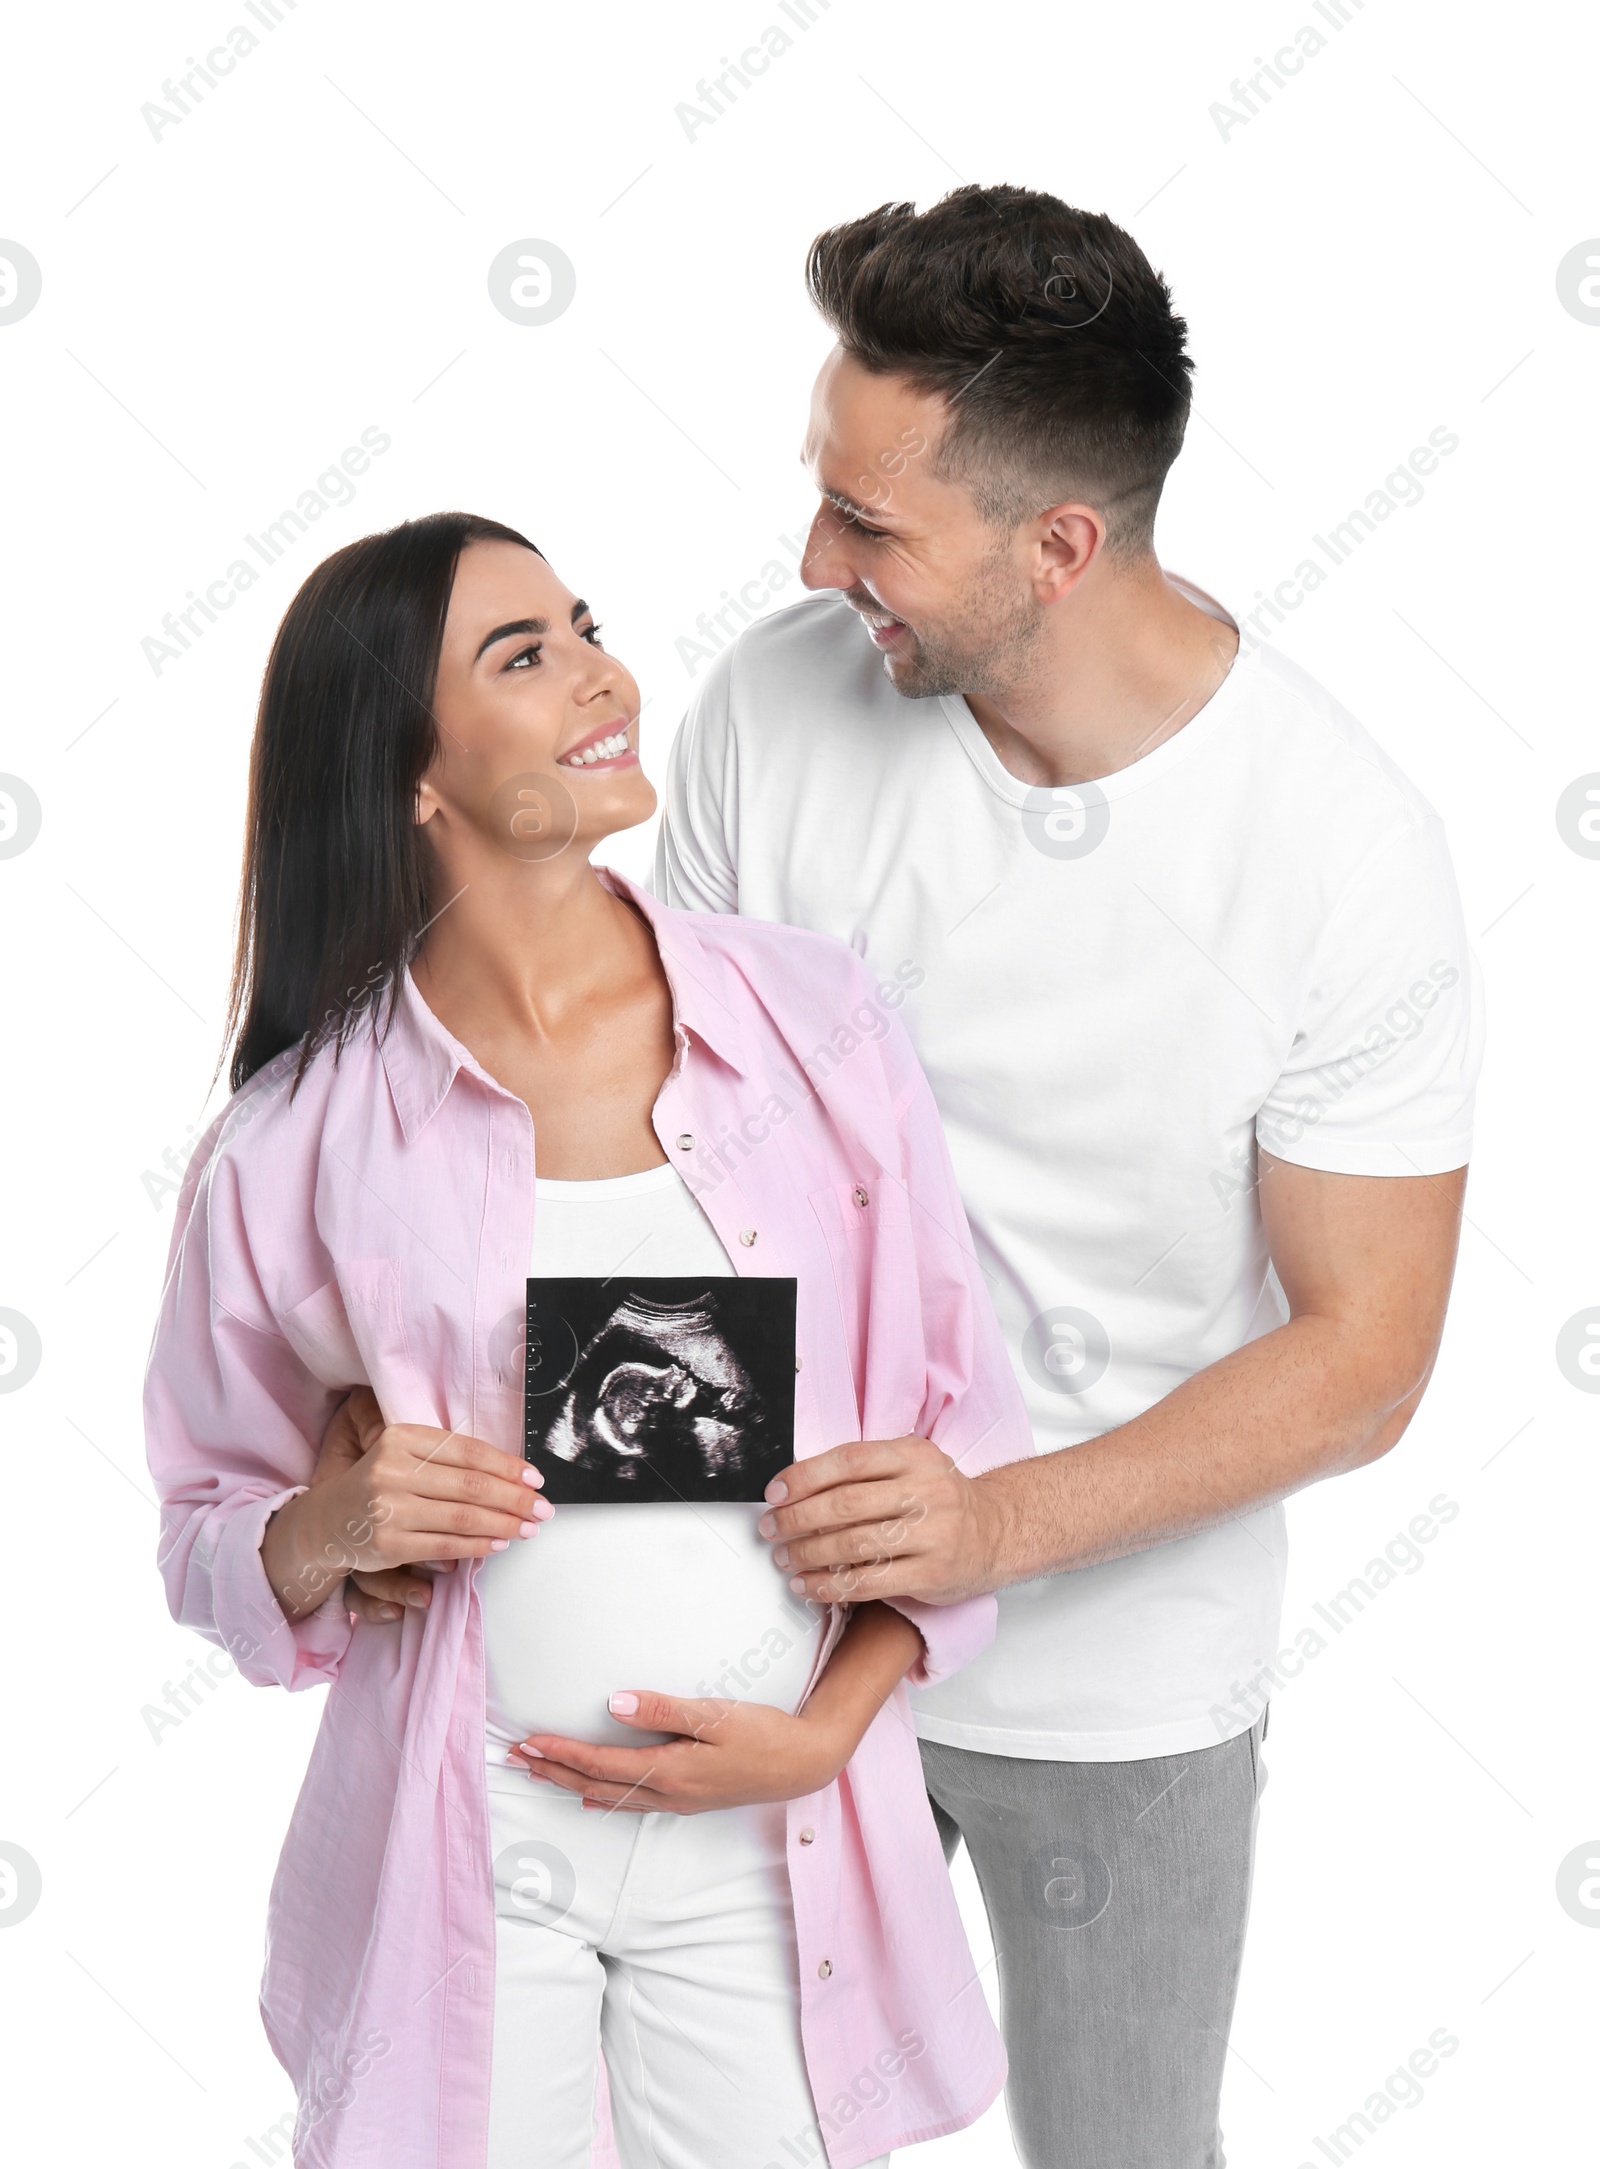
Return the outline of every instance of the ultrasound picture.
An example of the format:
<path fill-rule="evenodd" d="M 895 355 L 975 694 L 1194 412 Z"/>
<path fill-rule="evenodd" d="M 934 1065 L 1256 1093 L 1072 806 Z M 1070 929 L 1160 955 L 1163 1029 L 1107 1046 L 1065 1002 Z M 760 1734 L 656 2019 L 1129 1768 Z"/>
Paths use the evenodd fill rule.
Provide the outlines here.
<path fill-rule="evenodd" d="M 607 1278 L 528 1279 L 524 1456 L 541 1470 L 551 1503 L 760 1501 L 772 1476 L 793 1460 L 796 1282 L 784 1278 L 700 1279 L 617 1275 Z"/>

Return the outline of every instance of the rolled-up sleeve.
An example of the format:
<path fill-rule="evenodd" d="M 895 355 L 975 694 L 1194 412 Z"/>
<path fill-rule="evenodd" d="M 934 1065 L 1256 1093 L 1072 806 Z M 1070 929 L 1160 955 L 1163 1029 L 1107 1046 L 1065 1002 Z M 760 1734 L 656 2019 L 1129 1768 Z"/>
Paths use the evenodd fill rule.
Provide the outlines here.
<path fill-rule="evenodd" d="M 229 1651 L 243 1676 L 257 1684 L 302 1688 L 334 1679 L 352 1634 L 340 1583 L 317 1610 L 291 1625 L 272 1592 L 261 1560 L 261 1540 L 271 1514 L 308 1486 L 319 1440 L 338 1397 L 311 1375 L 272 1319 L 250 1255 L 235 1173 L 225 1155 L 214 1155 L 185 1193 L 144 1388 L 147 1453 L 161 1508 L 160 1567 L 173 1617 Z"/>
<path fill-rule="evenodd" d="M 886 1600 L 918 1629 L 923 1641 L 923 1653 L 906 1676 L 906 1685 L 914 1688 L 930 1686 L 960 1670 L 990 1646 L 997 1628 L 998 1608 L 994 1595 L 982 1595 L 946 1605 L 936 1605 L 905 1597 L 892 1597 Z"/>

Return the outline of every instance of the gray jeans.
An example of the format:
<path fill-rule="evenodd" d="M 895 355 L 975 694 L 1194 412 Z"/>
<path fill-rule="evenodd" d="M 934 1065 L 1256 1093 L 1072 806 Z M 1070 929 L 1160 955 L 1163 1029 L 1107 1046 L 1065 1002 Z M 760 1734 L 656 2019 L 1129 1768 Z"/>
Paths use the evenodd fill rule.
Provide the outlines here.
<path fill-rule="evenodd" d="M 1162 1758 L 1108 1763 L 1066 1763 L 1003 1757 L 923 1741 L 924 1773 L 948 1859 L 965 1841 L 985 1902 L 997 1956 L 1001 2021 L 1010 2063 L 1006 2100 L 1013 2138 L 1024 2169 L 1222 2169 L 1219 2098 L 1248 1915 L 1258 1801 L 1265 1777 L 1260 1751 L 1266 1714 L 1251 1731 L 1213 1747 Z"/>

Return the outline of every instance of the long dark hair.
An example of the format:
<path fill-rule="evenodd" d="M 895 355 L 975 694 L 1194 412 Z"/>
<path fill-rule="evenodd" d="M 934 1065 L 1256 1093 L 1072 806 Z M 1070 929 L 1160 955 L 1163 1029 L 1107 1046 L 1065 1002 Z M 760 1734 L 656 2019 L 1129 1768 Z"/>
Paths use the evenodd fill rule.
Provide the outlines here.
<path fill-rule="evenodd" d="M 228 1022 L 233 1090 L 284 1049 L 302 1045 L 297 1081 L 320 1046 L 343 1046 L 360 1019 L 392 1000 L 427 917 L 427 852 L 415 815 L 417 790 L 438 749 L 432 705 L 448 604 L 461 551 L 475 541 L 501 541 L 536 549 L 524 536 L 496 522 L 461 513 L 439 513 L 358 540 L 328 557 L 300 587 L 278 630 L 265 673 L 252 749 L 246 841 Z"/>

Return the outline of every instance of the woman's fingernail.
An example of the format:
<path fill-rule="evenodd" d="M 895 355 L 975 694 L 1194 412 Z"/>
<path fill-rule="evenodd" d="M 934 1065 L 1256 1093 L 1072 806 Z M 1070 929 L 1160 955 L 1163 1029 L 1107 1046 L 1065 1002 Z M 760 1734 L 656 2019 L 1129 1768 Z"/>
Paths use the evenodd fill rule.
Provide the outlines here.
<path fill-rule="evenodd" d="M 525 1465 L 522 1474 L 522 1479 L 525 1484 L 535 1487 L 542 1487 L 544 1480 L 541 1473 L 530 1465 Z"/>
<path fill-rule="evenodd" d="M 788 1567 L 790 1558 L 788 1544 L 781 1544 L 775 1547 L 773 1555 L 775 1563 L 781 1568 Z"/>
<path fill-rule="evenodd" d="M 407 1605 L 416 1608 L 425 1608 L 428 1602 L 428 1597 L 425 1592 L 419 1590 L 408 1592 L 404 1600 Z"/>
<path fill-rule="evenodd" d="M 618 1715 L 630 1715 L 637 1712 L 639 1705 L 639 1698 L 634 1692 L 622 1691 L 610 1695 L 608 1706 L 612 1713 Z"/>
<path fill-rule="evenodd" d="M 758 1522 L 758 1532 L 769 1539 L 776 1533 L 776 1520 L 773 1514 L 764 1514 Z"/>
<path fill-rule="evenodd" d="M 796 1577 L 791 1579 L 788 1585 L 791 1591 L 802 1595 L 805 1591 L 805 1583 L 803 1577 Z"/>
<path fill-rule="evenodd" d="M 516 1752 L 521 1755 L 537 1760 L 545 1759 L 540 1750 L 528 1743 L 521 1743 Z"/>
<path fill-rule="evenodd" d="M 379 1618 L 387 1622 L 396 1619 L 400 1616 L 400 1609 L 393 1605 L 384 1605 L 379 1612 Z"/>
<path fill-rule="evenodd" d="M 527 1538 L 534 1533 L 538 1525 L 537 1521 L 533 1519 L 523 1521 L 520 1525 L 518 1533 L 520 1537 Z"/>
<path fill-rule="evenodd" d="M 532 1510 L 534 1520 L 538 1522 L 553 1517 L 555 1510 L 553 1504 L 542 1498 L 536 1501 Z"/>
<path fill-rule="evenodd" d="M 503 1551 L 509 1547 L 509 1540 L 505 1539 L 496 1539 L 491 1542 L 491 1550 L 495 1552 L 499 1552 Z"/>
<path fill-rule="evenodd" d="M 766 1488 L 764 1495 L 768 1502 L 776 1504 L 784 1502 L 789 1495 L 786 1485 L 781 1478 L 772 1481 Z"/>

